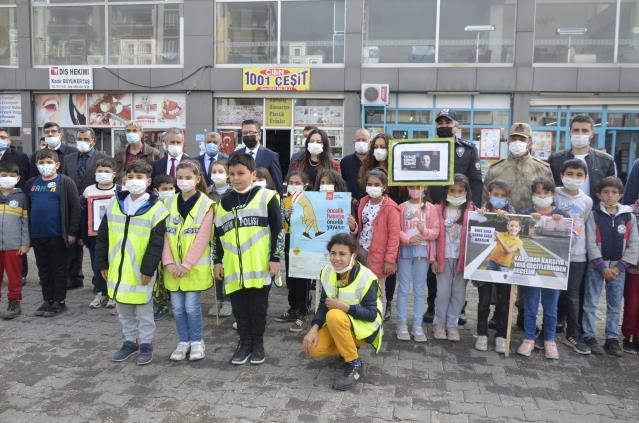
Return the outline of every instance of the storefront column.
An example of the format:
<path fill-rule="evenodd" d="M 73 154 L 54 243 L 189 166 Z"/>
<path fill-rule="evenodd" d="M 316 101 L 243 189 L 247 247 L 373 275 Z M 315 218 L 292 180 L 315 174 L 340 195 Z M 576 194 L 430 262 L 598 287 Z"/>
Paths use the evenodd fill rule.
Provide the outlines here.
<path fill-rule="evenodd" d="M 192 91 L 186 95 L 186 119 L 185 152 L 192 157 L 199 155 L 199 146 L 196 140 L 196 134 L 202 133 L 205 128 L 209 131 L 213 130 L 213 93 L 209 91 Z"/>
<path fill-rule="evenodd" d="M 355 133 L 361 126 L 361 113 L 360 109 L 361 107 L 360 102 L 361 102 L 359 93 L 349 92 L 351 93 L 345 93 L 344 102 L 344 128 L 343 151 L 343 157 L 354 152 L 354 148 L 353 141 L 355 137 Z"/>
<path fill-rule="evenodd" d="M 530 116 L 529 110 L 530 106 L 530 94 L 526 93 L 522 93 L 513 95 L 512 114 L 512 122 L 529 122 Z"/>

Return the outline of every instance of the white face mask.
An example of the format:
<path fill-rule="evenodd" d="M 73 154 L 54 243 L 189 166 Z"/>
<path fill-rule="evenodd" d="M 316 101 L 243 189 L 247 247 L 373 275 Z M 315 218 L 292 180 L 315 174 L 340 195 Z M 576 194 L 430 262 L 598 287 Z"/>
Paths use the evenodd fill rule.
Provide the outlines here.
<path fill-rule="evenodd" d="M 359 154 L 364 154 L 368 153 L 369 149 L 369 144 L 368 142 L 360 141 L 356 141 L 354 144 L 354 148 L 356 153 Z"/>
<path fill-rule="evenodd" d="M 97 183 L 99 184 L 103 184 L 112 183 L 115 176 L 111 173 L 106 173 L 100 172 L 95 174 L 95 178 Z"/>
<path fill-rule="evenodd" d="M 11 189 L 15 187 L 18 181 L 18 177 L 12 177 L 8 176 L 6 177 L 0 177 L 0 188 L 5 189 Z"/>
<path fill-rule="evenodd" d="M 188 192 L 193 190 L 195 187 L 196 183 L 195 179 L 178 179 L 177 181 L 177 185 L 180 190 Z"/>
<path fill-rule="evenodd" d="M 533 205 L 538 209 L 545 209 L 551 206 L 553 202 L 553 196 L 543 197 L 541 197 L 537 195 L 533 195 L 532 198 Z"/>
<path fill-rule="evenodd" d="M 576 135 L 571 135 L 570 138 L 571 145 L 577 148 L 582 148 L 590 145 L 590 137 L 589 135 L 585 135 L 575 134 Z"/>
<path fill-rule="evenodd" d="M 451 196 L 453 195 L 448 194 L 447 197 L 447 201 L 451 206 L 455 207 L 459 207 L 465 203 L 466 203 L 466 195 L 463 195 L 459 197 Z"/>
<path fill-rule="evenodd" d="M 83 141 L 77 141 L 76 146 L 76 147 L 80 153 L 86 153 L 90 151 L 92 147 L 91 146 L 89 142 Z"/>
<path fill-rule="evenodd" d="M 165 200 L 174 196 L 175 194 L 175 190 L 169 190 L 167 191 L 162 191 L 158 192 L 158 195 L 161 200 Z"/>
<path fill-rule="evenodd" d="M 37 168 L 40 174 L 45 177 L 49 177 L 53 175 L 55 173 L 56 169 L 54 164 L 46 164 L 42 165 L 37 165 Z"/>
<path fill-rule="evenodd" d="M 385 161 L 388 155 L 388 151 L 386 149 L 382 148 L 375 148 L 373 154 L 374 156 L 377 161 Z"/>
<path fill-rule="evenodd" d="M 313 155 L 320 155 L 323 151 L 323 146 L 322 144 L 314 143 L 309 143 L 307 147 L 308 152 Z"/>
<path fill-rule="evenodd" d="M 267 181 L 265 180 L 257 180 L 254 182 L 254 186 L 263 187 L 261 188 L 266 188 L 267 186 Z"/>
<path fill-rule="evenodd" d="M 510 153 L 515 157 L 520 157 L 525 155 L 528 149 L 528 144 L 527 142 L 516 140 L 518 141 L 513 141 L 508 144 L 508 148 Z"/>
<path fill-rule="evenodd" d="M 147 179 L 130 179 L 126 181 L 125 188 L 132 194 L 137 195 L 142 194 L 146 191 L 147 187 Z"/>
<path fill-rule="evenodd" d="M 170 156 L 174 158 L 178 157 L 181 153 L 182 155 L 183 147 L 180 145 L 170 145 L 167 147 L 167 151 Z"/>
<path fill-rule="evenodd" d="M 382 187 L 368 186 L 366 188 L 366 193 L 372 198 L 378 198 L 382 196 L 383 192 Z"/>
<path fill-rule="evenodd" d="M 59 147 L 61 143 L 60 138 L 59 136 L 49 136 L 45 137 L 45 142 L 48 148 L 51 149 L 55 149 Z"/>
<path fill-rule="evenodd" d="M 227 180 L 227 175 L 225 174 L 212 174 L 211 177 L 211 179 L 216 186 L 223 185 L 221 184 L 226 184 Z"/>
<path fill-rule="evenodd" d="M 582 180 L 577 179 L 569 177 L 562 177 L 562 183 L 564 187 L 572 191 L 576 191 L 582 187 L 584 181 Z"/>
<path fill-rule="evenodd" d="M 287 193 L 291 195 L 298 192 L 303 192 L 304 190 L 304 186 L 302 185 L 287 185 Z"/>
<path fill-rule="evenodd" d="M 244 194 L 249 192 L 253 187 L 253 184 L 250 184 L 249 186 L 242 190 L 235 188 L 233 188 L 234 191 L 240 194 Z"/>
<path fill-rule="evenodd" d="M 320 185 L 319 190 L 321 192 L 334 192 L 335 189 L 333 184 L 326 184 L 324 185 Z"/>
<path fill-rule="evenodd" d="M 355 263 L 355 255 L 352 255 L 348 265 L 343 268 L 340 269 L 336 268 L 329 260 L 329 265 L 332 270 L 339 274 L 343 274 L 343 273 L 347 272 L 353 268 Z"/>

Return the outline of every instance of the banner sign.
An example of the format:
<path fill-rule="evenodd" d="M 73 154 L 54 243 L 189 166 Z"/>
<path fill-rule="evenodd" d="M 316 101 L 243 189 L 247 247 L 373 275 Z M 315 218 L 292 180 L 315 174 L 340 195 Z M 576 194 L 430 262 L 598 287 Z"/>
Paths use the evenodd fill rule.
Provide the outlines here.
<path fill-rule="evenodd" d="M 266 98 L 266 112 L 265 127 L 290 127 L 292 124 L 292 99 L 284 99 Z"/>
<path fill-rule="evenodd" d="M 242 85 L 244 91 L 310 91 L 310 68 L 292 68 L 270 67 L 248 67 L 243 69 L 243 81 Z"/>
<path fill-rule="evenodd" d="M 21 98 L 20 94 L 0 94 L 0 127 L 22 127 Z"/>
<path fill-rule="evenodd" d="M 326 247 L 332 236 L 339 233 L 349 232 L 348 220 L 351 209 L 351 194 L 347 192 L 312 192 L 306 191 L 293 194 L 292 199 L 292 205 L 293 211 L 290 219 L 290 223 L 289 276 L 294 277 L 312 279 L 319 279 L 321 270 L 329 263 L 329 256 Z"/>
<path fill-rule="evenodd" d="M 49 89 L 64 90 L 93 90 L 93 69 L 89 66 L 82 66 L 77 65 L 73 66 L 49 66 Z"/>

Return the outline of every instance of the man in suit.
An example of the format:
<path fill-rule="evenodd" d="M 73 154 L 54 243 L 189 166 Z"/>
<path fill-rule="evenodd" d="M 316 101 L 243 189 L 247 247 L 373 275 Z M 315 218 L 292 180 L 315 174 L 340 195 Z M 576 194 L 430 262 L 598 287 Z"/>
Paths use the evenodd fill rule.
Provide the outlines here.
<path fill-rule="evenodd" d="M 211 165 L 219 160 L 228 160 L 229 157 L 225 154 L 219 151 L 219 147 L 222 141 L 221 136 L 216 132 L 208 132 L 206 138 L 205 145 L 205 153 L 196 158 L 203 170 L 207 186 L 211 186 L 212 182 L 210 177 Z"/>
<path fill-rule="evenodd" d="M 244 147 L 235 151 L 231 156 L 242 153 L 251 155 L 256 160 L 256 167 L 263 167 L 268 170 L 272 178 L 278 192 L 282 195 L 283 181 L 282 170 L 279 162 L 279 158 L 278 154 L 260 144 L 262 132 L 260 122 L 250 119 L 242 122 L 242 140 Z"/>
<path fill-rule="evenodd" d="M 176 178 L 177 167 L 182 160 L 189 159 L 191 158 L 183 152 L 184 146 L 184 134 L 182 130 L 178 128 L 171 128 L 166 131 L 164 139 L 165 147 L 168 154 L 162 158 L 153 162 L 152 169 L 152 177 L 160 175 L 168 175 L 174 178 Z"/>
<path fill-rule="evenodd" d="M 54 122 L 48 122 L 43 125 L 43 130 L 45 138 L 46 147 L 57 152 L 60 162 L 60 167 L 58 170 L 59 175 L 64 173 L 64 156 L 77 151 L 77 149 L 64 143 L 64 137 L 59 125 Z M 35 157 L 35 153 L 31 156 L 30 163 L 30 177 L 40 176 L 36 166 Z"/>

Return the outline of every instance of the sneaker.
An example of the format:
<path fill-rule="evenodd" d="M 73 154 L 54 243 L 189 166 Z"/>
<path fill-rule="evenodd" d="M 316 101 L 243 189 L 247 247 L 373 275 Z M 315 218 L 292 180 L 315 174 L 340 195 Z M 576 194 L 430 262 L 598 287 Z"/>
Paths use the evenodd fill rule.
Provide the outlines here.
<path fill-rule="evenodd" d="M 545 342 L 543 338 L 544 337 L 538 336 L 535 339 L 534 345 L 535 349 L 542 350 L 544 350 L 545 347 L 544 342 Z"/>
<path fill-rule="evenodd" d="M 545 341 L 544 343 L 545 357 L 548 359 L 554 360 L 558 360 L 559 358 L 559 353 L 556 342 L 554 340 L 550 341 Z"/>
<path fill-rule="evenodd" d="M 153 348 L 151 344 L 147 343 L 140 344 L 139 353 L 136 362 L 136 364 L 141 366 L 146 365 L 152 362 L 153 356 Z"/>
<path fill-rule="evenodd" d="M 7 320 L 11 320 L 15 318 L 19 315 L 21 314 L 21 306 L 20 301 L 16 300 L 9 300 L 6 314 L 4 315 L 4 319 Z"/>
<path fill-rule="evenodd" d="M 516 352 L 520 355 L 528 357 L 530 356 L 535 347 L 535 343 L 534 340 L 524 339 L 520 346 L 518 348 Z"/>
<path fill-rule="evenodd" d="M 475 342 L 474 348 L 479 351 L 487 351 L 488 349 L 488 337 L 484 335 L 480 335 L 475 338 L 477 338 Z"/>
<path fill-rule="evenodd" d="M 606 340 L 603 347 L 606 353 L 613 356 L 617 357 L 621 357 L 623 356 L 623 352 L 621 348 L 617 339 L 612 338 L 610 339 L 606 339 Z"/>
<path fill-rule="evenodd" d="M 287 322 L 294 322 L 298 319 L 299 315 L 299 313 L 295 310 L 289 310 L 274 318 L 275 321 L 278 322 L 282 323 Z"/>
<path fill-rule="evenodd" d="M 116 303 L 115 300 L 111 299 L 110 298 L 107 302 L 106 307 L 107 308 L 111 309 L 116 307 Z"/>
<path fill-rule="evenodd" d="M 237 330 L 238 326 L 237 325 L 237 321 L 235 321 L 234 323 L 233 321 L 232 327 L 233 329 Z"/>
<path fill-rule="evenodd" d="M 399 324 L 396 330 L 396 335 L 398 340 L 406 341 L 410 341 L 410 335 L 408 331 L 408 328 L 406 324 Z"/>
<path fill-rule="evenodd" d="M 423 320 L 424 323 L 433 323 L 434 315 L 434 311 L 432 307 L 428 307 L 426 312 L 424 313 Z"/>
<path fill-rule="evenodd" d="M 233 314 L 232 311 L 232 306 L 230 302 L 223 302 L 219 313 L 220 317 L 229 317 Z"/>
<path fill-rule="evenodd" d="M 22 278 L 22 285 L 23 287 L 26 286 L 27 282 L 27 278 L 28 277 L 24 276 Z"/>
<path fill-rule="evenodd" d="M 385 314 L 384 312 L 383 320 L 386 321 L 390 319 L 391 315 L 391 303 L 389 300 L 386 305 Z"/>
<path fill-rule="evenodd" d="M 460 333 L 458 327 L 447 327 L 446 329 L 447 335 L 447 339 L 450 341 L 457 342 L 461 340 Z"/>
<path fill-rule="evenodd" d="M 568 337 L 561 338 L 561 342 L 571 348 L 576 352 L 583 355 L 587 355 L 591 354 L 591 350 L 589 346 L 580 338 Z"/>
<path fill-rule="evenodd" d="M 447 339 L 446 330 L 444 326 L 442 325 L 434 325 L 433 330 L 433 335 L 434 339 L 441 340 L 445 340 Z"/>
<path fill-rule="evenodd" d="M 45 312 L 47 312 L 49 308 L 50 304 L 47 302 L 43 302 L 41 306 L 37 308 L 34 314 L 36 316 L 44 316 Z"/>
<path fill-rule="evenodd" d="M 108 299 L 106 296 L 102 295 L 102 293 L 97 293 L 95 297 L 91 302 L 89 305 L 89 309 L 93 309 L 102 308 L 100 307 L 106 306 Z"/>
<path fill-rule="evenodd" d="M 205 345 L 203 340 L 200 341 L 190 342 L 190 351 L 189 360 L 192 361 L 196 361 L 201 360 L 205 358 Z"/>
<path fill-rule="evenodd" d="M 154 321 L 166 320 L 168 318 L 169 312 L 169 308 L 168 306 L 164 306 L 159 309 L 154 314 Z"/>
<path fill-rule="evenodd" d="M 414 326 L 412 332 L 413 340 L 416 342 L 427 342 L 427 337 L 422 327 L 420 326 Z"/>
<path fill-rule="evenodd" d="M 190 344 L 187 342 L 179 342 L 176 348 L 169 358 L 172 361 L 181 361 L 185 359 L 188 353 L 190 348 Z"/>
<path fill-rule="evenodd" d="M 623 342 L 623 351 L 629 354 L 632 354 L 637 355 L 638 353 L 637 346 L 634 341 L 634 336 L 631 335 L 630 337 L 626 337 Z"/>
<path fill-rule="evenodd" d="M 505 353 L 506 349 L 506 342 L 505 338 L 501 337 L 496 337 L 495 340 L 495 351 L 498 353 Z"/>
<path fill-rule="evenodd" d="M 333 390 L 344 391 L 349 390 L 353 388 L 359 381 L 363 375 L 363 364 L 355 365 L 348 363 L 344 371 L 343 376 L 337 379 L 332 386 Z"/>
<path fill-rule="evenodd" d="M 466 313 L 464 312 L 463 311 L 458 319 L 458 326 L 464 326 L 467 322 Z"/>
<path fill-rule="evenodd" d="M 604 354 L 604 350 L 603 349 L 598 343 L 596 339 L 591 337 L 587 337 L 583 339 L 585 343 L 590 349 L 592 354 L 598 355 L 602 355 Z"/>
<path fill-rule="evenodd" d="M 111 361 L 117 362 L 121 362 L 126 360 L 137 352 L 139 348 L 137 344 L 130 341 L 125 341 L 120 349 L 112 355 Z"/>
<path fill-rule="evenodd" d="M 207 313 L 207 315 L 211 317 L 215 317 L 217 314 L 217 307 L 214 305 L 210 307 Z"/>
<path fill-rule="evenodd" d="M 240 341 L 232 358 L 231 363 L 235 365 L 242 365 L 247 363 L 251 356 L 251 352 L 252 348 L 250 343 Z"/>
<path fill-rule="evenodd" d="M 45 312 L 43 316 L 46 317 L 51 317 L 56 316 L 66 311 L 67 309 L 66 304 L 63 302 L 53 302 Z"/>
<path fill-rule="evenodd" d="M 250 356 L 250 363 L 254 365 L 258 365 L 264 363 L 265 361 L 265 354 L 264 349 L 263 342 L 254 342 L 253 345 Z"/>
<path fill-rule="evenodd" d="M 289 329 L 290 332 L 294 333 L 298 333 L 303 331 L 304 330 L 306 318 L 305 317 L 306 316 L 300 316 L 293 324 Z"/>

